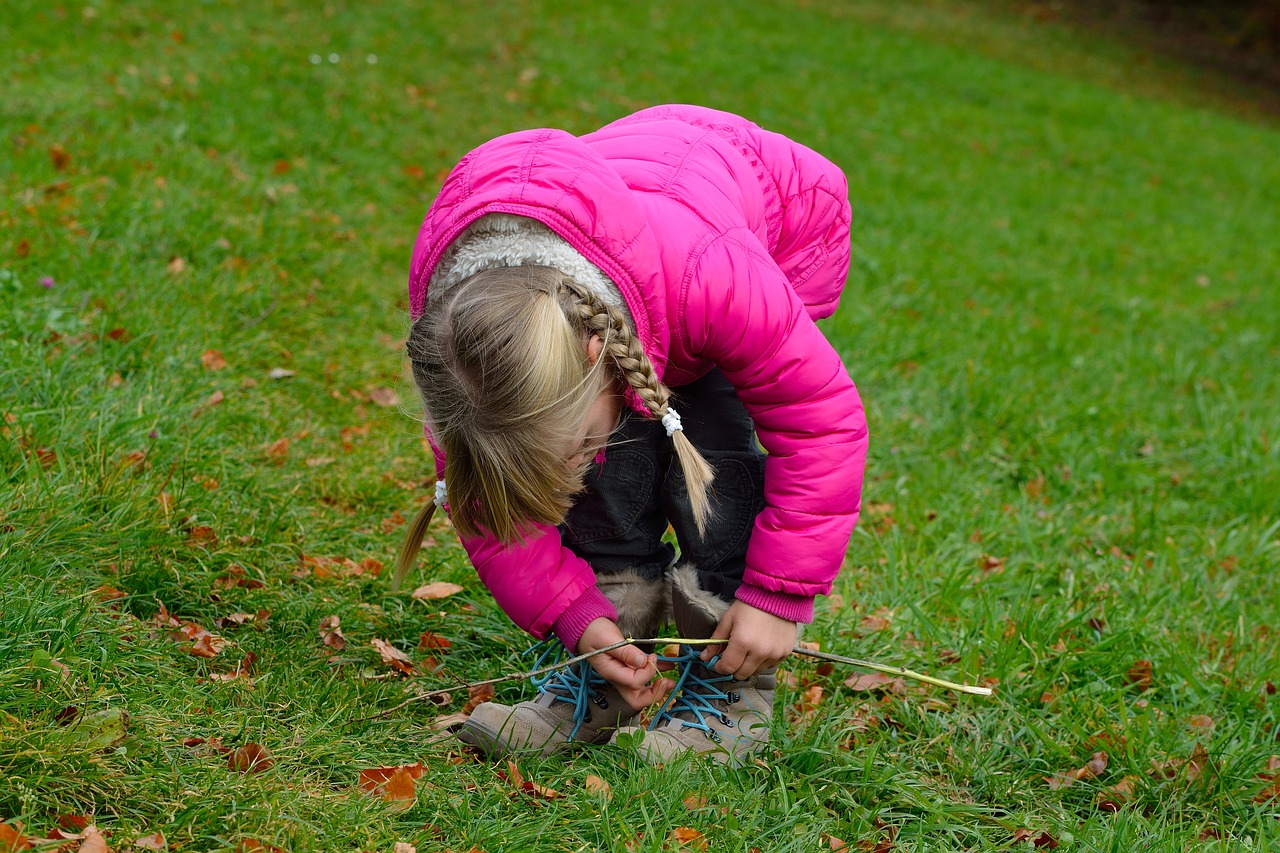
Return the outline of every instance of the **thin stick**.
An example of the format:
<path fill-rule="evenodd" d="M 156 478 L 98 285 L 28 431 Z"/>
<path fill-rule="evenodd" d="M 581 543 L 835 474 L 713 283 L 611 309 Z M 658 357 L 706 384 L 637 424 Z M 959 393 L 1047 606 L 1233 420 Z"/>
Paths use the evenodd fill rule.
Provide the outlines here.
<path fill-rule="evenodd" d="M 386 717 L 415 702 L 432 699 L 437 696 L 448 695 L 460 690 L 527 679 L 570 666 L 593 657 L 633 644 L 705 646 L 723 644 L 723 638 L 652 638 L 642 639 L 628 638 L 615 643 L 562 661 L 526 672 L 510 674 L 490 679 L 436 689 L 416 695 L 391 708 L 373 715 L 349 721 L 353 724 Z M 947 689 L 972 695 L 989 696 L 994 692 L 989 688 L 953 682 L 916 672 L 912 670 L 803 648 L 796 646 L 791 653 L 831 662 L 841 663 L 919 681 Z"/>

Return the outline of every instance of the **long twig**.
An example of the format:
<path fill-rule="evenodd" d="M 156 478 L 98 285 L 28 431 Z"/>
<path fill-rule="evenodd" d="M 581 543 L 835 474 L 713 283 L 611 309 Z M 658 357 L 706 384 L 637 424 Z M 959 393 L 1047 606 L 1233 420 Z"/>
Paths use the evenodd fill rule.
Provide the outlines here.
<path fill-rule="evenodd" d="M 527 672 L 510 674 L 494 678 L 436 689 L 416 695 L 391 708 L 370 716 L 349 721 L 353 724 L 386 717 L 413 703 L 451 694 L 463 689 L 470 690 L 478 687 L 528 679 L 569 666 L 632 644 L 642 644 L 656 646 L 679 644 L 690 646 L 720 645 L 724 639 L 658 638 L 637 639 L 627 638 L 619 642 L 542 667 Z M 831 662 L 846 664 L 882 673 L 919 681 L 951 690 L 974 695 L 989 696 L 993 692 L 990 688 L 953 682 L 927 675 L 902 667 L 891 666 L 804 648 L 796 646 L 791 653 Z"/>

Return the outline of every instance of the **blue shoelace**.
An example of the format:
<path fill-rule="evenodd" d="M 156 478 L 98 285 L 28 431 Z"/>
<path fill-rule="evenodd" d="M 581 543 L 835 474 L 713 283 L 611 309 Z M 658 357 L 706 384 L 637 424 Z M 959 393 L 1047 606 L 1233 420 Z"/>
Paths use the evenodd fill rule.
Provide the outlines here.
<path fill-rule="evenodd" d="M 531 677 L 531 681 L 540 694 L 551 694 L 553 701 L 569 702 L 574 706 L 573 719 L 574 725 L 568 736 L 571 741 L 589 716 L 589 704 L 593 695 L 598 694 L 607 683 L 603 677 L 597 674 L 588 661 L 583 662 L 538 676 Z M 540 669 L 545 666 L 553 665 L 564 658 L 566 650 L 558 640 L 549 639 L 532 647 L 526 654 L 538 653 L 533 669 Z"/>
<path fill-rule="evenodd" d="M 682 671 L 667 701 L 654 718 L 649 727 L 650 731 L 665 723 L 676 720 L 684 726 L 698 730 L 711 737 L 715 737 L 715 733 L 708 723 L 708 717 L 712 717 L 724 724 L 733 724 L 727 714 L 715 707 L 712 703 L 718 701 L 728 704 L 737 700 L 733 695 L 717 686 L 734 680 L 732 675 L 715 675 L 714 666 L 718 656 L 707 662 L 700 660 L 701 650 L 687 647 L 679 656 L 660 656 L 660 660 L 675 663 Z M 695 674 L 695 669 L 703 670 L 710 675 L 704 676 Z"/>

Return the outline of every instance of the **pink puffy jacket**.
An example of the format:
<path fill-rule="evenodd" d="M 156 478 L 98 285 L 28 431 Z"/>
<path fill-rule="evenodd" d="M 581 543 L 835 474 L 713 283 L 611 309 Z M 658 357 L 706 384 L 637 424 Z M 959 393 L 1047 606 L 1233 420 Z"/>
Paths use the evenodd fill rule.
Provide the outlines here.
<path fill-rule="evenodd" d="M 424 308 L 428 282 L 445 249 L 475 220 L 489 213 L 508 213 L 540 220 L 604 272 L 622 292 L 648 356 L 666 384 L 679 387 L 717 366 L 738 391 L 768 455 L 765 472 L 766 507 L 755 520 L 739 600 L 792 621 L 812 621 L 814 595 L 829 593 L 858 516 L 868 434 L 861 400 L 840 358 L 813 322 L 836 310 L 848 268 L 850 211 L 845 178 L 833 164 L 811 150 L 729 113 L 691 106 L 659 106 L 628 116 L 582 138 L 554 129 L 527 130 L 499 137 L 468 153 L 450 174 L 422 224 L 413 255 L 408 295 L 415 319 Z M 617 615 L 595 585 L 591 567 L 563 546 L 557 531 L 548 527 L 519 547 L 481 538 L 463 542 L 483 582 L 515 623 L 539 638 L 553 631 L 572 648 L 591 618 Z"/>

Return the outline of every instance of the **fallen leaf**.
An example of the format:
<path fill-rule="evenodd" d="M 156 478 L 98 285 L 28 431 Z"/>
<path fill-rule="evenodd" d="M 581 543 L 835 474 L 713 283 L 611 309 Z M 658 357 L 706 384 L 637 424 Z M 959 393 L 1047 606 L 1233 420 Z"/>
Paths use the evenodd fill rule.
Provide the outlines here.
<path fill-rule="evenodd" d="M 247 743 L 235 749 L 228 758 L 228 767 L 235 771 L 243 773 L 259 773 L 270 769 L 274 763 L 271 753 L 264 747 L 256 743 Z"/>
<path fill-rule="evenodd" d="M 393 407 L 399 404 L 398 394 L 393 390 L 389 388 L 380 386 L 369 389 L 368 393 L 369 399 L 377 405 L 383 407 Z"/>
<path fill-rule="evenodd" d="M 110 853 L 108 845 L 98 829 L 94 826 L 90 825 L 85 828 L 81 836 L 82 840 L 81 846 L 78 849 L 78 853 Z"/>
<path fill-rule="evenodd" d="M 319 629 L 320 636 L 324 645 L 340 651 L 345 648 L 346 640 L 339 626 L 339 616 L 331 615 L 322 619 Z"/>
<path fill-rule="evenodd" d="M 520 792 L 532 795 L 538 798 L 550 800 L 563 798 L 565 795 L 548 787 L 524 778 L 515 762 L 508 760 L 506 773 L 498 771 L 499 775 L 504 777 Z"/>
<path fill-rule="evenodd" d="M 32 845 L 29 838 L 20 832 L 20 827 L 15 827 L 5 822 L 0 822 L 0 853 L 9 853 L 9 851 L 18 851 L 31 849 Z"/>
<path fill-rule="evenodd" d="M 863 674 L 856 674 L 845 680 L 844 684 L 853 690 L 861 692 L 880 692 L 898 695 L 905 695 L 906 691 L 905 681 L 900 677 L 891 677 L 882 673 L 867 673 Z"/>
<path fill-rule="evenodd" d="M 55 143 L 49 146 L 48 151 L 52 164 L 56 171 L 63 171 L 70 165 L 72 157 L 64 148 L 61 144 Z"/>
<path fill-rule="evenodd" d="M 1194 728 L 1208 730 L 1212 730 L 1216 724 L 1212 717 L 1205 715 L 1193 715 L 1187 718 L 1186 722 L 1189 727 Z"/>
<path fill-rule="evenodd" d="M 214 371 L 225 369 L 227 367 L 227 363 L 223 355 L 219 350 L 214 349 L 210 349 L 201 354 L 201 362 L 204 369 Z"/>
<path fill-rule="evenodd" d="M 454 583 L 437 581 L 420 586 L 411 593 L 411 598 L 423 600 L 431 600 L 444 598 L 463 591 L 463 587 Z"/>
<path fill-rule="evenodd" d="M 494 685 L 488 684 L 474 686 L 468 689 L 468 695 L 469 697 L 462 710 L 463 714 L 470 715 L 475 709 L 479 705 L 491 700 L 495 694 Z"/>
<path fill-rule="evenodd" d="M 674 843 L 681 847 L 689 847 L 699 850 L 707 850 L 707 842 L 702 833 L 690 827 L 675 827 L 671 833 L 671 838 Z"/>
<path fill-rule="evenodd" d="M 237 853 L 284 853 L 284 851 L 277 847 L 254 839 L 243 839 L 237 847 Z"/>
<path fill-rule="evenodd" d="M 203 545 L 211 549 L 217 548 L 218 538 L 216 533 L 211 526 L 203 525 L 198 525 L 190 528 L 187 534 L 186 544 L 192 546 L 198 546 Z"/>
<path fill-rule="evenodd" d="M 415 780 L 422 777 L 425 769 L 421 762 L 410 765 L 386 766 L 360 770 L 358 784 L 362 791 L 378 796 L 387 801 L 412 802 L 416 800 Z"/>
<path fill-rule="evenodd" d="M 1137 687 L 1140 692 L 1151 688 L 1153 684 L 1153 669 L 1151 660 L 1137 660 L 1128 670 L 1126 674 L 1126 683 Z"/>
<path fill-rule="evenodd" d="M 825 835 L 824 838 L 828 846 L 833 853 L 848 853 L 849 849 L 848 844 L 841 839 L 831 835 Z"/>
<path fill-rule="evenodd" d="M 1069 787 L 1078 781 L 1096 778 L 1108 767 L 1109 757 L 1106 752 L 1095 752 L 1084 766 L 1065 773 L 1044 777 L 1051 791 Z"/>
<path fill-rule="evenodd" d="M 602 796 L 607 800 L 610 800 L 612 796 L 612 789 L 608 782 L 598 776 L 589 774 L 584 781 L 584 786 L 588 792 Z"/>
<path fill-rule="evenodd" d="M 290 440 L 285 436 L 265 446 L 264 451 L 268 458 L 276 462 L 282 462 L 288 457 Z"/>
<path fill-rule="evenodd" d="M 168 264 L 166 268 L 169 273 L 173 275 L 180 275 L 186 270 L 186 263 L 184 259 L 178 256 L 173 256 Z"/>
<path fill-rule="evenodd" d="M 429 631 L 423 631 L 420 637 L 418 647 L 419 651 L 436 650 L 445 650 L 451 648 L 452 644 L 450 640 L 444 637 Z"/>
<path fill-rule="evenodd" d="M 145 850 L 162 851 L 168 849 L 166 840 L 161 832 L 156 832 L 151 835 L 145 836 L 137 839 L 133 842 L 134 846 Z"/>
<path fill-rule="evenodd" d="M 373 638 L 371 643 L 381 656 L 382 663 L 391 667 L 404 674 L 414 674 L 413 660 L 405 653 L 396 648 L 386 641 L 379 638 Z"/>
<path fill-rule="evenodd" d="M 1123 778 L 1115 784 L 1107 787 L 1100 791 L 1095 798 L 1096 805 L 1101 811 L 1115 812 L 1133 799 L 1135 785 L 1139 780 L 1137 776 L 1130 775 Z"/>
<path fill-rule="evenodd" d="M 403 842 L 394 842 L 392 853 L 417 853 L 416 847 L 410 844 Z"/>
<path fill-rule="evenodd" d="M 1019 828 L 1012 834 L 1015 845 L 1030 841 L 1035 848 L 1052 849 L 1058 847 L 1058 841 L 1045 830 Z"/>

